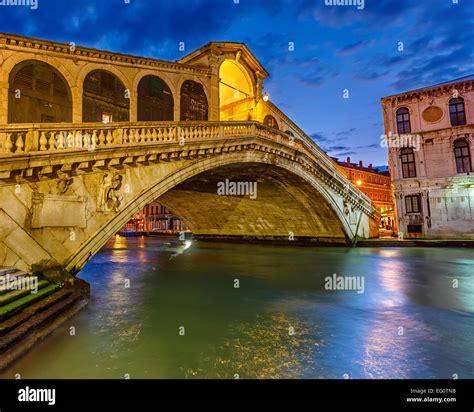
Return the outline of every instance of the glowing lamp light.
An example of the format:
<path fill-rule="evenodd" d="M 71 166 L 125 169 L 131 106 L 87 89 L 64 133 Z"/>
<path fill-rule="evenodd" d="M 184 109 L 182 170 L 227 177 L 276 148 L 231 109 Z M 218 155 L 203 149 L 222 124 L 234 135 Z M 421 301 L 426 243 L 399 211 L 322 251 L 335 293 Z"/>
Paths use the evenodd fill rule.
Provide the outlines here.
<path fill-rule="evenodd" d="M 263 93 L 263 99 L 266 103 L 269 99 L 269 96 L 266 92 L 264 95 Z"/>
<path fill-rule="evenodd" d="M 359 187 L 360 186 L 362 185 L 362 181 L 361 180 L 357 180 L 356 183 Z"/>

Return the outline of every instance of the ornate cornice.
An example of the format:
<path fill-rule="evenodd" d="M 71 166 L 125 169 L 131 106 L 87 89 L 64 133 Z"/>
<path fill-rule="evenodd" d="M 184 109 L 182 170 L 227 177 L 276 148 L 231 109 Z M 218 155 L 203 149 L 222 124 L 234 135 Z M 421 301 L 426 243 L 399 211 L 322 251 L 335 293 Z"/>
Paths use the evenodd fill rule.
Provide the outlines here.
<path fill-rule="evenodd" d="M 15 35 L 0 33 L 0 48 L 14 48 L 15 50 L 22 49 L 28 52 L 36 52 L 40 51 L 62 55 L 66 57 L 78 59 L 88 59 L 92 58 L 111 62 L 136 66 L 151 67 L 172 70 L 177 70 L 207 75 L 210 74 L 210 70 L 199 66 L 195 66 L 183 63 L 170 62 L 163 60 L 155 59 L 112 52 L 79 46 L 75 46 L 72 48 L 70 44 L 48 41 L 32 38 Z"/>
<path fill-rule="evenodd" d="M 457 90 L 461 94 L 474 90 L 474 80 L 466 80 L 464 81 L 457 82 L 435 87 L 429 87 L 422 89 L 407 92 L 382 98 L 382 105 L 384 108 L 390 106 L 397 106 L 401 104 L 407 104 L 420 101 L 431 98 L 437 98 L 446 95 L 453 95 L 453 90 Z"/>

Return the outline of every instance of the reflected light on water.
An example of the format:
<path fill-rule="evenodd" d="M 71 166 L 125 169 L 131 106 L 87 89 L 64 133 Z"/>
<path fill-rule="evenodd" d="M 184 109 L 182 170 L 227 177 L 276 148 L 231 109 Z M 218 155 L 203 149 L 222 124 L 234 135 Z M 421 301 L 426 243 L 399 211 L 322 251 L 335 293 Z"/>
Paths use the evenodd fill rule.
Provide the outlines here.
<path fill-rule="evenodd" d="M 317 344 L 311 334 L 310 328 L 306 323 L 283 312 L 276 312 L 265 316 L 259 315 L 250 323 L 234 324 L 231 328 L 233 337 L 227 340 L 219 347 L 216 362 L 219 366 L 216 370 L 220 372 L 218 378 L 228 378 L 237 373 L 241 379 L 256 379 L 301 378 L 312 363 Z M 294 335 L 289 334 L 290 328 L 294 328 Z"/>
<path fill-rule="evenodd" d="M 396 249 L 381 249 L 377 251 L 379 256 L 386 258 L 390 258 L 399 257 L 401 256 L 400 250 Z"/>

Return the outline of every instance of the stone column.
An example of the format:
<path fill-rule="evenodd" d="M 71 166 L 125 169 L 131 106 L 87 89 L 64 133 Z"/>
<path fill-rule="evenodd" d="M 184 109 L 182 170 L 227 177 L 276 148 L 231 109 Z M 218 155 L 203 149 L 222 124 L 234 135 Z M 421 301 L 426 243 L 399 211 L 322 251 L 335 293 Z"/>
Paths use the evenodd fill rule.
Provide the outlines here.
<path fill-rule="evenodd" d="M 180 121 L 180 107 L 181 93 L 181 89 L 177 90 L 174 96 L 173 95 L 174 101 L 174 121 Z"/>
<path fill-rule="evenodd" d="M 129 114 L 130 122 L 137 122 L 138 116 L 138 91 L 132 90 L 130 90 L 130 110 Z"/>
<path fill-rule="evenodd" d="M 83 100 L 82 102 L 83 89 L 82 84 L 71 88 L 72 104 L 72 123 L 82 123 L 83 117 Z"/>
<path fill-rule="evenodd" d="M 210 79 L 209 84 L 209 114 L 208 116 L 210 121 L 220 121 L 220 110 L 219 87 L 219 71 L 221 62 L 218 56 L 214 54 L 209 54 L 209 63 L 211 71 Z"/>

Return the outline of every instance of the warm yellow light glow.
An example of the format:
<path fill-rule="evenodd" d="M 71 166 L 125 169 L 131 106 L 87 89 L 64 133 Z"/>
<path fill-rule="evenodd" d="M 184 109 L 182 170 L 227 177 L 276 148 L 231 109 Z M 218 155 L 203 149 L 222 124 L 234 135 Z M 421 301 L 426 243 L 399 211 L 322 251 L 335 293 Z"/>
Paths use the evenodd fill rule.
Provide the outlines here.
<path fill-rule="evenodd" d="M 362 181 L 361 180 L 357 180 L 356 183 L 359 187 L 360 186 L 362 185 Z"/>
<path fill-rule="evenodd" d="M 263 96 L 263 99 L 266 103 L 269 99 L 269 96 L 266 92 Z"/>
<path fill-rule="evenodd" d="M 221 120 L 248 120 L 249 111 L 252 107 L 253 103 L 252 96 L 252 85 L 249 77 L 240 63 L 230 60 L 226 60 L 221 64 L 219 73 L 220 81 L 219 91 L 221 114 Z"/>

